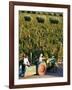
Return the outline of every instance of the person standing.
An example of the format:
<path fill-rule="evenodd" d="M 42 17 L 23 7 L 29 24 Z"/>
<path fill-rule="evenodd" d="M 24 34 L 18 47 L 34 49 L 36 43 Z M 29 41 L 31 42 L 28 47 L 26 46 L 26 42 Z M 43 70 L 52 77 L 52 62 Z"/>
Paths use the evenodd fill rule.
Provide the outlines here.
<path fill-rule="evenodd" d="M 30 66 L 30 63 L 28 59 L 28 56 L 24 54 L 23 64 L 26 66 Z"/>
<path fill-rule="evenodd" d="M 25 53 L 24 56 L 23 62 L 24 68 L 24 74 L 25 76 L 26 68 L 27 67 L 31 66 L 30 65 L 30 61 L 29 63 L 28 57 Z"/>
<path fill-rule="evenodd" d="M 47 58 L 43 57 L 43 54 L 41 52 L 39 59 L 39 63 L 40 63 Z"/>

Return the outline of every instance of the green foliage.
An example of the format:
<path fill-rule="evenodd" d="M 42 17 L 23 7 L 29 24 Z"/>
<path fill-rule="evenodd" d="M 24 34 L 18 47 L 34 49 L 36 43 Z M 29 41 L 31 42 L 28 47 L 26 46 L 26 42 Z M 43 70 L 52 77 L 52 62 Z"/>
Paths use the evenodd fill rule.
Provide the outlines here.
<path fill-rule="evenodd" d="M 29 12 L 31 11 L 27 12 L 25 11 L 24 13 L 23 11 L 21 12 L 20 10 L 19 15 L 19 52 L 20 54 L 23 53 L 27 52 L 30 58 L 30 54 L 32 53 L 32 61 L 36 60 L 35 59 L 35 56 L 39 57 L 40 53 L 42 52 L 46 58 L 48 58 L 52 56 L 52 55 L 56 55 L 55 56 L 57 60 L 59 56 L 61 59 L 63 56 L 63 44 L 62 46 L 63 42 L 63 16 L 59 15 L 61 16 L 57 15 L 59 13 L 55 13 L 41 12 L 42 13 L 38 12 Z M 30 19 L 32 20 L 27 21 L 23 18 L 25 17 L 27 19 L 31 18 Z M 38 23 L 39 22 L 41 23 Z"/>

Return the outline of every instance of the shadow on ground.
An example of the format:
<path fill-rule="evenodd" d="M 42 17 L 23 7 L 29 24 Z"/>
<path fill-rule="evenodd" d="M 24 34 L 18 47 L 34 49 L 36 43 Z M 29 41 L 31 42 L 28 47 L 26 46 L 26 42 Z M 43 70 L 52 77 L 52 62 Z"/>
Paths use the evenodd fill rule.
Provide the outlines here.
<path fill-rule="evenodd" d="M 57 67 L 56 67 L 49 69 L 47 69 L 47 71 L 46 75 L 49 75 L 59 77 L 63 77 L 63 67 L 61 66 Z"/>

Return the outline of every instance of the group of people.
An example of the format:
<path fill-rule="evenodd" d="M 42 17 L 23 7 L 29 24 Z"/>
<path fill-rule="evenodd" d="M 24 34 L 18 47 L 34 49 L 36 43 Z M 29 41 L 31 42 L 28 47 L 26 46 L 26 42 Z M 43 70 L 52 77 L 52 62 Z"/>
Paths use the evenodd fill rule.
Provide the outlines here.
<path fill-rule="evenodd" d="M 27 67 L 31 66 L 31 63 L 30 63 L 27 55 L 25 54 L 24 53 L 23 65 L 20 65 L 19 68 L 19 75 L 20 77 L 24 77 L 24 74 L 26 70 L 26 66 Z M 38 59 L 38 63 L 40 63 L 46 58 L 44 58 L 42 53 L 41 53 Z M 37 64 L 37 66 L 38 66 L 38 65 Z M 24 69 L 23 70 L 23 68 L 24 68 Z"/>
<path fill-rule="evenodd" d="M 31 65 L 28 59 L 28 56 L 24 54 L 23 64 L 26 66 L 30 66 Z M 42 53 L 41 53 L 38 60 L 39 60 L 39 64 L 40 63 L 46 58 L 44 58 Z"/>
<path fill-rule="evenodd" d="M 26 68 L 31 66 L 31 64 L 29 60 L 29 56 L 28 58 L 27 54 L 24 54 L 24 56 L 22 64 L 19 65 L 19 77 L 24 77 L 26 70 Z M 43 56 L 42 52 L 39 56 L 38 58 L 36 55 L 35 60 L 36 64 L 35 62 L 36 68 L 36 75 L 38 72 L 38 68 L 39 64 L 45 60 L 47 59 Z M 56 61 L 56 59 L 53 55 L 49 60 L 48 58 L 48 62 L 49 62 L 51 66 L 54 66 Z"/>

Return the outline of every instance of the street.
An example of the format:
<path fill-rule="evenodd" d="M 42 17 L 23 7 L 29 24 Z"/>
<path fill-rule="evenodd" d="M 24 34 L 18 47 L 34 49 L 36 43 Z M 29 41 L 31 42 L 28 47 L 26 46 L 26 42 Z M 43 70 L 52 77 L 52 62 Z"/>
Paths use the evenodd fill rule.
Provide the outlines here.
<path fill-rule="evenodd" d="M 24 79 L 28 79 L 31 78 L 29 79 L 34 78 L 46 78 L 59 77 L 63 77 L 63 65 L 58 65 L 58 67 L 55 67 L 47 70 L 45 75 L 40 76 L 38 75 L 33 75 L 28 77 L 24 77 Z"/>

